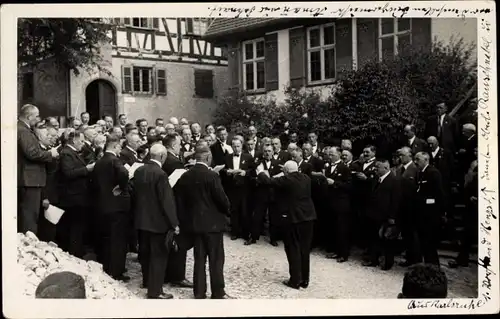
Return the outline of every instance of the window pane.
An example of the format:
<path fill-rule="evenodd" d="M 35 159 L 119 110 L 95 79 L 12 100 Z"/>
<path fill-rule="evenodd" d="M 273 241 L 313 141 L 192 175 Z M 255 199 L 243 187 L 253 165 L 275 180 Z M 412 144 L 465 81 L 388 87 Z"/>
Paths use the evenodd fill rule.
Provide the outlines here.
<path fill-rule="evenodd" d="M 382 34 L 387 34 L 394 33 L 394 18 L 383 18 L 382 21 Z"/>
<path fill-rule="evenodd" d="M 134 68 L 133 71 L 133 77 L 134 91 L 139 92 L 141 88 L 140 83 L 140 69 Z"/>
<path fill-rule="evenodd" d="M 146 27 L 144 28 L 148 27 L 147 18 L 140 18 L 141 20 L 141 27 Z"/>
<path fill-rule="evenodd" d="M 316 51 L 314 52 L 310 52 L 310 61 L 311 77 L 311 81 L 316 81 L 321 80 L 321 64 L 320 51 Z"/>
<path fill-rule="evenodd" d="M 253 63 L 248 63 L 244 65 L 245 67 L 245 77 L 246 89 L 249 90 L 253 90 L 254 88 L 254 80 Z"/>
<path fill-rule="evenodd" d="M 311 29 L 313 30 L 309 30 L 309 44 L 310 48 L 317 47 L 321 46 L 320 45 L 320 30 L 318 29 Z"/>
<path fill-rule="evenodd" d="M 404 35 L 398 36 L 398 54 L 402 54 L 408 50 L 411 46 L 411 36 L 410 34 L 406 34 Z"/>
<path fill-rule="evenodd" d="M 411 19 L 409 18 L 401 18 L 403 19 L 398 19 L 398 32 L 403 31 L 411 30 L 410 29 L 410 24 Z"/>
<path fill-rule="evenodd" d="M 257 89 L 265 88 L 265 66 L 263 61 L 259 62 L 257 62 Z"/>
<path fill-rule="evenodd" d="M 246 43 L 245 46 L 245 54 L 244 59 L 247 60 L 253 59 L 253 43 Z"/>
<path fill-rule="evenodd" d="M 126 76 L 125 78 L 124 76 L 124 91 L 127 92 L 128 92 L 132 91 L 132 87 L 131 78 L 130 76 Z"/>
<path fill-rule="evenodd" d="M 135 26 L 139 27 L 140 25 L 140 18 L 133 18 L 132 21 L 133 26 Z"/>
<path fill-rule="evenodd" d="M 390 37 L 386 38 L 383 38 L 382 41 L 382 58 L 383 60 L 390 59 L 394 57 L 394 37 Z"/>
<path fill-rule="evenodd" d="M 158 93 L 166 93 L 165 87 L 166 85 L 165 79 L 158 79 L 158 87 L 157 89 Z"/>
<path fill-rule="evenodd" d="M 256 57 L 264 57 L 264 41 L 260 41 L 256 43 Z"/>
<path fill-rule="evenodd" d="M 324 59 L 325 75 L 325 79 L 331 79 L 335 78 L 335 51 L 333 48 L 324 51 Z"/>
<path fill-rule="evenodd" d="M 145 92 L 149 92 L 150 90 L 150 78 L 149 73 L 150 75 L 150 70 L 144 69 L 142 71 L 142 91 Z"/>
<path fill-rule="evenodd" d="M 334 27 L 333 25 L 324 28 L 324 45 L 334 44 L 335 42 L 335 36 Z"/>
<path fill-rule="evenodd" d="M 165 70 L 158 70 L 157 73 L 158 78 L 165 78 Z"/>

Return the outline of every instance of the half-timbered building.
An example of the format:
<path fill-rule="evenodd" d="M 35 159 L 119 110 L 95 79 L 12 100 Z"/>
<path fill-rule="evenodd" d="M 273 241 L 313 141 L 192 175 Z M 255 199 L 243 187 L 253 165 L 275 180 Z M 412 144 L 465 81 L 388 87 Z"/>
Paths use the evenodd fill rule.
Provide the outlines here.
<path fill-rule="evenodd" d="M 67 70 L 53 68 L 49 60 L 34 70 L 23 69 L 20 73 L 18 89 L 19 105 L 29 102 L 37 104 L 40 108 L 42 116 L 59 116 L 63 122 L 67 116 L 77 116 L 84 111 L 90 112 L 93 122 L 105 114 L 115 116 L 124 112 L 131 119 L 145 118 L 151 121 L 158 117 L 184 117 L 202 122 L 208 122 L 217 104 L 217 98 L 227 90 L 227 59 L 223 54 L 223 50 L 200 37 L 207 29 L 212 20 L 204 18 L 150 18 L 125 17 L 104 20 L 114 25 L 109 35 L 111 41 L 102 45 L 103 64 L 111 72 L 111 76 L 97 72 L 92 73 L 82 72 L 78 77 Z"/>
<path fill-rule="evenodd" d="M 239 91 L 251 96 L 273 96 L 278 102 L 284 99 L 284 89 L 289 85 L 296 88 L 317 89 L 326 95 L 335 79 L 341 76 L 343 70 L 355 69 L 367 60 L 377 58 L 381 60 L 390 58 L 408 46 L 421 47 L 429 49 L 433 40 L 448 41 L 454 35 L 461 36 L 468 43 L 477 43 L 477 19 L 388 18 L 351 18 L 347 19 L 315 18 L 306 19 L 298 18 L 254 18 L 238 19 L 216 18 L 205 33 L 203 39 L 227 48 L 228 52 L 229 78 L 229 89 Z"/>

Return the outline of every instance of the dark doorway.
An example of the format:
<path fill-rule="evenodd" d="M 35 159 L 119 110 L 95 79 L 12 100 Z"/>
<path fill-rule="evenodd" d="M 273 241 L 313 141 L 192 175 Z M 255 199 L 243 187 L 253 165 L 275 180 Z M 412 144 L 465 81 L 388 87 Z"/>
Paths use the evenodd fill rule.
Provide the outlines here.
<path fill-rule="evenodd" d="M 88 85 L 86 89 L 86 110 L 90 115 L 90 123 L 93 124 L 105 115 L 109 115 L 113 117 L 114 122 L 116 122 L 116 115 L 117 111 L 116 106 L 116 93 L 114 87 L 108 82 L 104 80 L 95 80 Z"/>

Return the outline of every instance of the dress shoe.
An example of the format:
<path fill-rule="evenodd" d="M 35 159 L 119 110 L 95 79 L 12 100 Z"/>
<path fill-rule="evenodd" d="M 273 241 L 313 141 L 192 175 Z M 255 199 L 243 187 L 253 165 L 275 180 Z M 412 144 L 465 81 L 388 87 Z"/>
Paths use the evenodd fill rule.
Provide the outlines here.
<path fill-rule="evenodd" d="M 275 247 L 279 246 L 278 245 L 278 242 L 276 241 L 271 241 L 270 244 Z"/>
<path fill-rule="evenodd" d="M 123 275 L 119 275 L 121 276 L 113 277 L 113 278 L 118 281 L 121 281 L 126 282 L 130 281 L 131 278 L 129 276 Z"/>
<path fill-rule="evenodd" d="M 248 245 L 255 244 L 256 242 L 256 240 L 252 239 L 248 239 L 250 240 L 245 241 L 244 245 Z"/>
<path fill-rule="evenodd" d="M 161 293 L 160 295 L 153 297 L 148 296 L 148 299 L 173 299 L 173 295 L 168 293 Z"/>
<path fill-rule="evenodd" d="M 184 288 L 193 288 L 194 284 L 186 279 L 185 279 L 181 281 L 171 282 L 170 284 L 175 287 Z"/>
<path fill-rule="evenodd" d="M 362 265 L 366 267 L 377 267 L 378 265 L 379 264 L 374 262 L 368 261 L 365 262 L 364 261 Z"/>
<path fill-rule="evenodd" d="M 343 257 L 339 257 L 338 259 L 337 257 L 337 262 L 339 263 L 343 263 L 349 260 L 347 259 L 349 258 Z"/>
<path fill-rule="evenodd" d="M 300 288 L 300 284 L 294 284 L 289 281 L 291 280 L 287 280 L 283 281 L 283 284 L 287 286 L 288 287 L 295 289 L 299 289 Z"/>
<path fill-rule="evenodd" d="M 239 238 L 236 236 L 231 236 L 231 240 L 236 240 Z"/>
<path fill-rule="evenodd" d="M 328 253 L 326 256 L 327 259 L 337 259 L 339 256 L 335 253 Z"/>
<path fill-rule="evenodd" d="M 211 299 L 237 299 L 226 294 L 222 295 L 224 296 L 211 296 Z"/>
<path fill-rule="evenodd" d="M 300 285 L 300 287 L 306 289 L 304 288 L 308 288 L 309 284 L 309 281 L 302 281 Z"/>
<path fill-rule="evenodd" d="M 455 260 L 453 260 L 448 262 L 448 266 L 451 268 L 466 267 L 468 267 L 468 262 L 459 262 Z"/>

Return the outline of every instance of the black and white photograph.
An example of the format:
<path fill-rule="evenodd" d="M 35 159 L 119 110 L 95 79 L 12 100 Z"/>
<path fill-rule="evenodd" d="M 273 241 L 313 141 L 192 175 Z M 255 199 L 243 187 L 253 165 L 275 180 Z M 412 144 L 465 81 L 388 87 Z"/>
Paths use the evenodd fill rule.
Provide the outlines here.
<path fill-rule="evenodd" d="M 494 313 L 499 311 L 498 186 L 495 2 L 486 1 L 375 2 L 323 2 L 130 4 L 2 5 L 2 233 L 3 295 L 7 318 L 28 318 L 191 316 L 337 315 Z M 82 299 L 100 306 L 85 306 L 70 299 Z"/>

